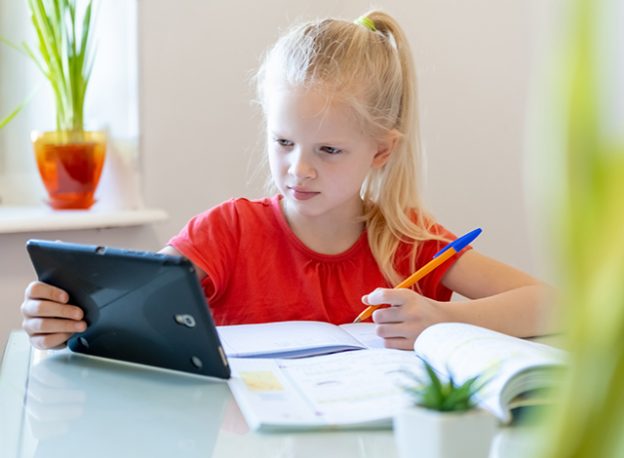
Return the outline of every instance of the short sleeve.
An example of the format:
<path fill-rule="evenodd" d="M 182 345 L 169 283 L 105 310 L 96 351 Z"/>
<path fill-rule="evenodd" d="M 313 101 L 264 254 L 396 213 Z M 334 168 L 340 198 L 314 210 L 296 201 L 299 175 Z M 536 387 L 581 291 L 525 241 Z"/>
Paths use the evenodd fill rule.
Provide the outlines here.
<path fill-rule="evenodd" d="M 236 262 L 240 237 L 239 218 L 236 208 L 235 201 L 231 200 L 195 216 L 186 224 L 178 234 L 170 239 L 168 243 L 206 273 L 207 277 L 202 283 L 207 299 L 211 301 L 220 295 L 227 283 L 232 267 Z"/>

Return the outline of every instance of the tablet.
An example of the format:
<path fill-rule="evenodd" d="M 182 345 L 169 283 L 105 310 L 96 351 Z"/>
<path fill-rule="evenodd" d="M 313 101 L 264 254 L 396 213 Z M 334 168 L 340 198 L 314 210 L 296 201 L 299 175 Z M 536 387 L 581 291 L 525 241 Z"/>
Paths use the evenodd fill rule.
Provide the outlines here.
<path fill-rule="evenodd" d="M 28 240 L 27 249 L 39 280 L 63 289 L 70 295 L 69 303 L 83 308 L 88 328 L 83 332 L 72 335 L 67 344 L 72 351 L 90 355 L 225 379 L 230 378 L 230 369 L 201 287 L 192 263 L 183 257 L 89 245 L 40 240 Z"/>

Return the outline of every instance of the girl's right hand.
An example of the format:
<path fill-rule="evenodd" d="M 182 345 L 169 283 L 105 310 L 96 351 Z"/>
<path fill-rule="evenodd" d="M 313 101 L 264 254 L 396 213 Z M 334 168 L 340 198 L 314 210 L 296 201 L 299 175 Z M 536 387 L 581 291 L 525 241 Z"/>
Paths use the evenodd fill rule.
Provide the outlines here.
<path fill-rule="evenodd" d="M 67 304 L 68 295 L 65 291 L 42 282 L 36 281 L 29 284 L 25 291 L 25 299 L 21 306 L 21 310 L 23 317 L 22 328 L 28 333 L 32 346 L 42 349 L 62 348 L 74 333 L 84 331 L 87 327 L 83 317 L 83 312 L 79 307 Z"/>

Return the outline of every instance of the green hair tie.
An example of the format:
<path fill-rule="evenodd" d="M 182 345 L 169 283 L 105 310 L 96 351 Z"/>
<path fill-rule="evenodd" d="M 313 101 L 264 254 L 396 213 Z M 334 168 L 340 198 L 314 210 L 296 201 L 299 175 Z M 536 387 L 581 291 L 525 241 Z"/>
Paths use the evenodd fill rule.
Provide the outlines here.
<path fill-rule="evenodd" d="M 377 29 L 376 28 L 373 20 L 366 16 L 361 16 L 355 20 L 354 23 L 361 25 L 365 27 L 374 33 Z"/>

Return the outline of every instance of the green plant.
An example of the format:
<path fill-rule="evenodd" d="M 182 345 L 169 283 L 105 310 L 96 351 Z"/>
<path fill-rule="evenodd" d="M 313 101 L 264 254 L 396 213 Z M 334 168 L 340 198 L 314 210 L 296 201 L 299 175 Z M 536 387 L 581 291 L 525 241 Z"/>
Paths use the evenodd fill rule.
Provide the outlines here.
<path fill-rule="evenodd" d="M 16 45 L 3 38 L 2 42 L 27 55 L 36 65 L 49 82 L 54 93 L 56 108 L 56 126 L 58 131 L 81 131 L 84 127 L 84 103 L 94 59 L 94 52 L 90 37 L 93 25 L 92 0 L 84 0 L 84 8 L 79 10 L 76 0 L 27 0 L 32 22 L 36 33 L 37 53 L 26 43 Z M 16 116 L 26 103 L 24 102 L 10 114 L 0 121 L 0 128 Z"/>
<path fill-rule="evenodd" d="M 475 396 L 485 385 L 488 381 L 483 381 L 481 375 L 470 378 L 462 383 L 457 383 L 450 371 L 448 377 L 440 377 L 427 360 L 421 358 L 425 374 L 421 375 L 408 371 L 404 371 L 405 375 L 414 383 L 402 386 L 406 393 L 412 397 L 414 404 L 429 409 L 444 412 L 461 412 L 473 409 L 476 405 Z"/>
<path fill-rule="evenodd" d="M 94 52 L 89 38 L 93 23 L 92 10 L 92 0 L 88 0 L 81 15 L 77 13 L 76 0 L 28 0 L 32 22 L 36 31 L 39 53 L 39 57 L 25 44 L 26 51 L 50 83 L 55 93 L 57 130 L 84 130 L 84 102 L 93 64 Z"/>
<path fill-rule="evenodd" d="M 566 3 L 561 15 L 566 20 L 557 28 L 565 32 L 559 39 L 566 46 L 547 57 L 557 66 L 544 74 L 545 95 L 539 112 L 550 113 L 549 118 L 539 120 L 540 148 L 534 149 L 539 162 L 532 172 L 549 171 L 547 184 L 541 182 L 540 199 L 553 202 L 542 212 L 553 216 L 544 219 L 543 231 L 557 228 L 548 238 L 555 248 L 553 253 L 561 286 L 561 309 L 565 314 L 566 346 L 570 354 L 570 369 L 559 390 L 560 400 L 553 414 L 551 429 L 545 431 L 543 456 L 551 458 L 570 457 L 624 457 L 624 436 L 620 429 L 624 421 L 624 255 L 624 137 L 622 133 L 622 98 L 624 84 L 619 71 L 624 65 L 621 44 L 621 4 L 604 0 L 573 0 Z"/>

